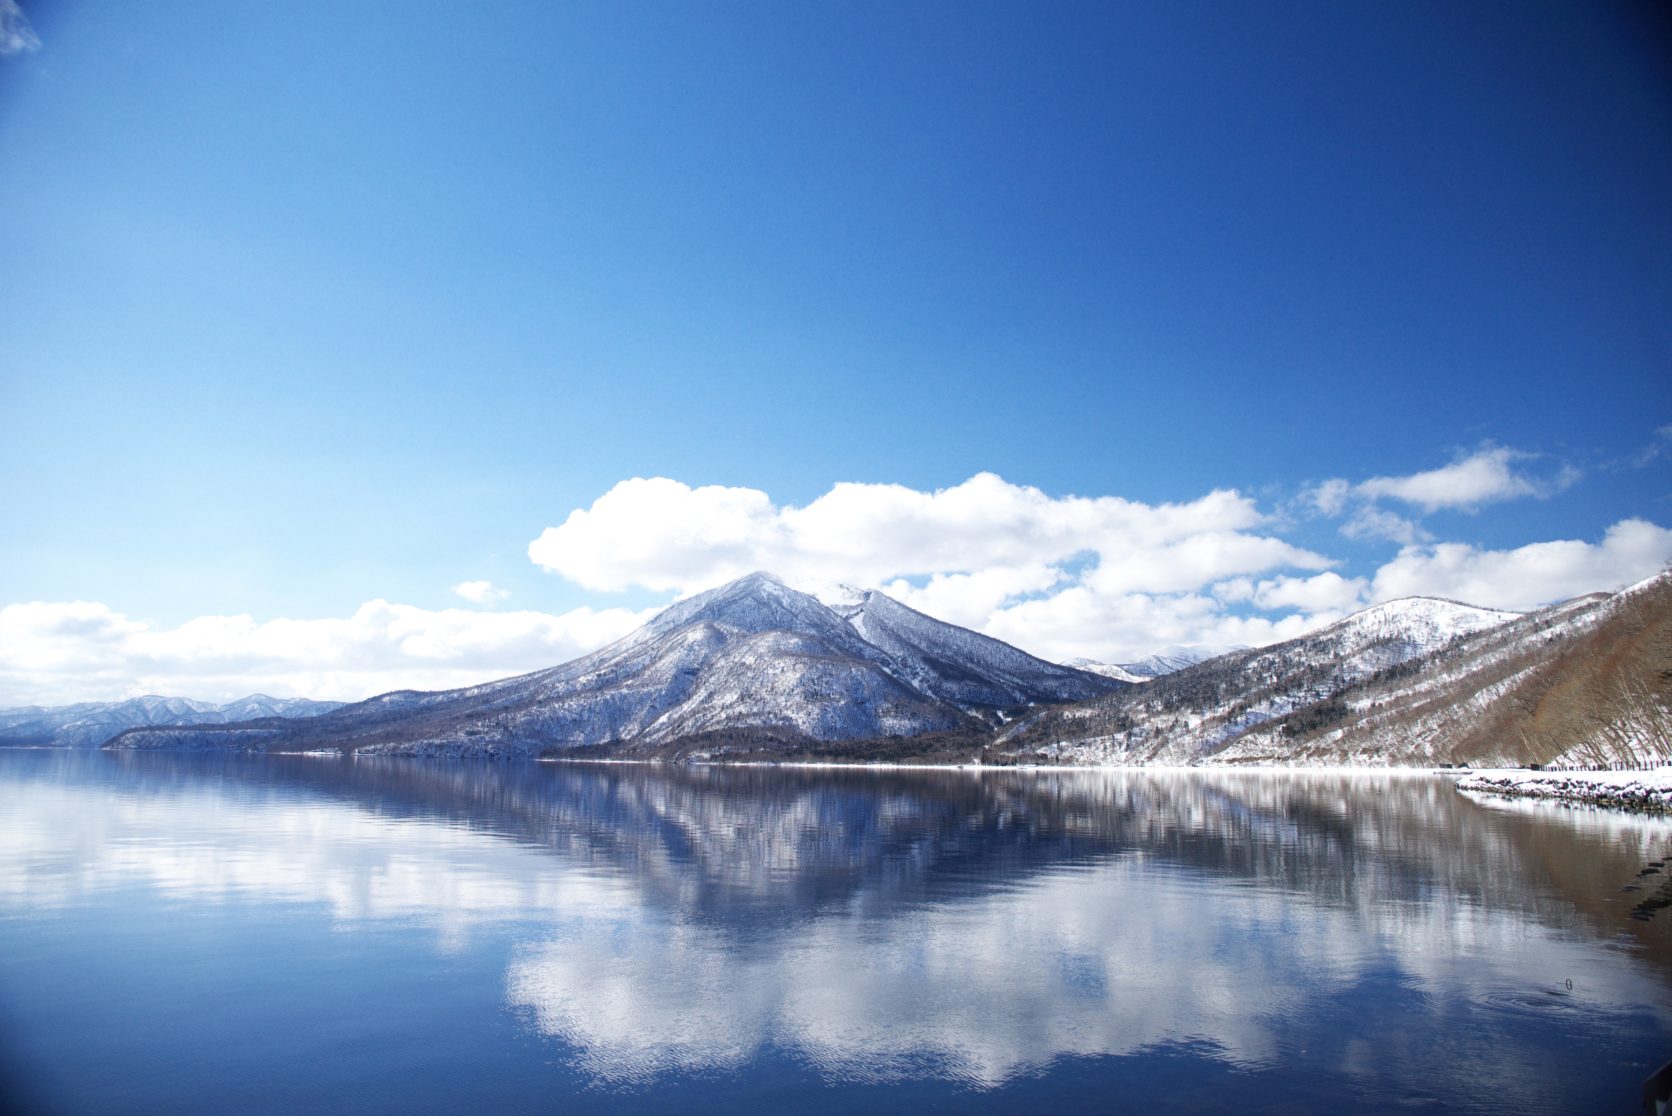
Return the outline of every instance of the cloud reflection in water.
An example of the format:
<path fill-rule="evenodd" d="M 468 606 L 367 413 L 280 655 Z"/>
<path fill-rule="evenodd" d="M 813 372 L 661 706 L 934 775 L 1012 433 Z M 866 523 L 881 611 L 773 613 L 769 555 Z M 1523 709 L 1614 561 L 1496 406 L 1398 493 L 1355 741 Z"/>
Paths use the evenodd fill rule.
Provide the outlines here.
<path fill-rule="evenodd" d="M 991 1087 L 1069 1056 L 1128 1055 L 1186 1043 L 1248 1069 L 1314 1059 L 1332 1071 L 1365 1078 L 1422 1077 L 1443 1094 L 1537 1103 L 1545 1095 L 1539 1060 L 1516 1045 L 1526 1019 L 1567 1018 L 1603 1034 L 1647 1013 L 1667 1019 L 1664 935 L 1639 942 L 1642 958 L 1597 943 L 1618 938 L 1596 881 L 1624 873 L 1672 835 L 1664 821 L 1520 816 L 1467 803 L 1438 781 L 1365 776 L 1124 773 L 1009 774 L 748 772 L 218 760 L 215 779 L 192 779 L 192 761 L 149 756 L 121 760 L 138 781 L 37 782 L 0 810 L 0 900 L 15 910 L 45 911 L 114 889 L 149 889 L 171 901 L 321 904 L 343 928 L 385 919 L 433 927 L 443 950 L 468 950 L 475 936 L 510 932 L 518 942 L 504 980 L 508 1005 L 599 1080 L 629 1082 L 677 1072 L 734 1070 L 778 1049 L 841 1081 L 939 1077 Z"/>

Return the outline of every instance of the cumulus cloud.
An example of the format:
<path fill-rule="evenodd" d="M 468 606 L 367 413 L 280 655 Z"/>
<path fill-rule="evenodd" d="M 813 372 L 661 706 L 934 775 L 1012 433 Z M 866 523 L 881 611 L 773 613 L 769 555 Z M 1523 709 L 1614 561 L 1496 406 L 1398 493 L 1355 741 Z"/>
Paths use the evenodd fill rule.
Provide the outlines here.
<path fill-rule="evenodd" d="M 961 626 L 980 629 L 1007 601 L 1051 590 L 1067 578 L 1064 572 L 1047 564 L 1011 569 L 988 569 L 971 573 L 935 574 L 921 587 L 899 578 L 881 586 L 887 594 L 921 612 Z"/>
<path fill-rule="evenodd" d="M 440 689 L 468 685 L 555 665 L 616 639 L 647 619 L 650 613 L 585 607 L 556 615 L 530 611 L 488 613 L 466 609 L 429 610 L 374 599 L 346 618 L 255 620 L 248 615 L 200 617 L 171 628 L 136 620 L 96 602 L 32 602 L 0 607 L 0 707 L 91 700 L 115 700 L 145 692 L 222 700 L 256 692 L 350 701 L 400 688 Z"/>
<path fill-rule="evenodd" d="M 0 0 L 0 58 L 38 50 L 42 44 L 15 0 Z"/>
<path fill-rule="evenodd" d="M 1331 517 L 1341 515 L 1346 508 L 1353 491 L 1351 484 L 1344 479 L 1334 478 L 1320 483 L 1304 494 L 1304 499 L 1319 514 Z"/>
<path fill-rule="evenodd" d="M 511 595 L 509 591 L 494 586 L 489 580 L 473 580 L 461 582 L 453 586 L 451 591 L 456 595 L 475 604 L 488 605 L 506 599 Z"/>
<path fill-rule="evenodd" d="M 1367 505 L 1358 508 L 1340 529 L 1344 537 L 1360 541 L 1383 540 L 1406 546 L 1432 540 L 1430 533 L 1413 520 L 1373 505 Z"/>
<path fill-rule="evenodd" d="M 1212 593 L 1102 595 L 1086 585 L 1073 585 L 1052 596 L 1019 602 L 994 614 L 982 629 L 987 634 L 1057 661 L 1082 657 L 1108 662 L 1131 661 L 1163 649 L 1195 649 L 1217 652 L 1241 646 L 1258 646 L 1293 638 L 1337 618 L 1332 615 L 1316 617 L 1300 613 L 1274 617 L 1233 614 Z"/>
<path fill-rule="evenodd" d="M 1570 540 L 1540 542 L 1505 550 L 1485 550 L 1457 542 L 1407 547 L 1376 572 L 1370 597 L 1379 600 L 1415 595 L 1448 597 L 1483 606 L 1526 610 L 1589 592 L 1616 589 L 1653 574 L 1672 556 L 1672 531 L 1635 517 L 1610 526 L 1600 543 Z"/>
<path fill-rule="evenodd" d="M 887 484 L 839 484 L 804 507 L 778 506 L 761 490 L 712 486 L 693 488 L 668 478 L 628 479 L 543 533 L 528 547 L 531 560 L 592 590 L 619 590 L 633 586 L 689 594 L 756 569 L 770 569 L 790 579 L 847 579 L 873 586 L 898 579 L 929 578 L 944 601 L 955 584 L 987 598 L 1000 583 L 1026 591 L 1047 588 L 1070 564 L 1091 565 L 1087 576 L 1105 592 L 1171 592 L 1193 589 L 1217 578 L 1284 567 L 1323 569 L 1332 561 L 1258 530 L 1268 521 L 1251 499 L 1231 490 L 1215 491 L 1188 503 L 1151 505 L 1115 497 L 1054 497 L 984 472 L 954 487 L 928 492 Z"/>
<path fill-rule="evenodd" d="M 911 607 L 1058 661 L 1081 656 L 1116 663 L 1179 648 L 1210 652 L 1291 639 L 1377 601 L 1412 595 L 1445 596 L 1487 606 L 1521 609 L 1646 578 L 1672 557 L 1672 532 L 1638 518 L 1616 523 L 1600 541 L 1562 540 L 1497 551 L 1435 540 L 1415 522 L 1385 510 L 1346 482 L 1319 485 L 1310 496 L 1314 508 L 1350 515 L 1345 529 L 1401 543 L 1399 553 L 1368 577 L 1342 571 L 1335 560 L 1282 539 L 1285 524 L 1236 490 L 1215 490 L 1189 502 L 1150 504 L 1113 497 L 1056 496 L 983 473 L 950 488 L 924 492 L 899 485 L 840 484 L 804 506 L 779 505 L 765 492 L 743 487 L 694 487 L 666 478 L 624 480 L 529 544 L 533 561 L 592 590 L 649 589 L 673 597 L 706 589 L 756 569 L 769 569 L 796 585 L 835 581 L 882 589 Z M 352 699 L 399 688 L 436 689 L 473 684 L 564 662 L 628 633 L 655 610 L 579 608 L 565 613 L 418 608 L 375 599 L 345 618 L 257 621 L 248 616 L 209 616 L 167 629 L 88 601 L 17 604 L 0 609 L 0 706 L 112 699 L 148 692 L 223 699 L 251 692 Z M 452 591 L 477 605 L 505 597 L 490 581 L 466 581 Z M 1406 493 L 1436 499 L 1443 487 L 1427 481 Z M 1520 457 L 1490 449 L 1479 454 L 1510 468 Z M 1474 496 L 1514 486 L 1473 483 Z"/>
<path fill-rule="evenodd" d="M 1303 495 L 1316 511 L 1350 515 L 1343 529 L 1349 537 L 1388 539 L 1403 549 L 1372 578 L 1342 574 L 1334 560 L 1281 539 L 1279 521 L 1236 490 L 1216 490 L 1192 501 L 1154 505 L 1113 497 L 1056 496 L 985 473 L 949 488 L 927 492 L 886 484 L 840 484 L 803 507 L 779 505 L 764 491 L 738 487 L 692 487 L 667 478 L 625 480 L 536 538 L 528 550 L 534 562 L 594 590 L 641 588 L 687 595 L 756 569 L 770 569 L 794 584 L 835 580 L 879 588 L 925 613 L 984 632 L 1047 658 L 1129 659 L 1169 647 L 1213 651 L 1290 639 L 1379 600 L 1411 595 L 1443 595 L 1485 605 L 1520 608 L 1652 574 L 1671 552 L 1661 529 L 1638 520 L 1618 525 L 1601 544 L 1541 543 L 1508 552 L 1477 551 L 1461 544 L 1439 543 L 1418 523 L 1376 504 L 1392 498 L 1418 508 L 1471 507 L 1519 494 L 1547 494 L 1567 476 L 1535 481 L 1518 470 L 1532 455 L 1488 446 L 1440 470 L 1363 482 L 1327 481 Z"/>
<path fill-rule="evenodd" d="M 1504 447 L 1486 447 L 1443 467 L 1400 477 L 1377 477 L 1358 484 L 1356 491 L 1370 498 L 1386 497 L 1419 507 L 1426 512 L 1447 508 L 1472 509 L 1487 503 L 1545 494 L 1546 487 L 1515 468 L 1515 462 L 1526 460 L 1530 455 Z"/>
<path fill-rule="evenodd" d="M 1055 496 L 984 473 L 949 488 L 926 492 L 891 484 L 841 483 L 803 507 L 781 506 L 760 490 L 719 486 L 691 487 L 667 478 L 627 479 L 541 535 L 528 547 L 532 561 L 595 591 L 639 587 L 688 595 L 756 569 L 769 569 L 793 583 L 836 580 L 880 588 L 920 611 L 1003 638 L 1048 658 L 1139 656 L 1162 644 L 1229 646 L 1269 638 L 1304 621 L 1201 619 L 1200 610 L 1219 606 L 1199 590 L 1222 579 L 1290 570 L 1323 571 L 1335 564 L 1330 558 L 1279 539 L 1253 499 L 1231 490 L 1216 490 L 1189 502 L 1152 504 L 1112 497 Z M 1164 616 L 1166 636 L 1140 625 Z"/>
<path fill-rule="evenodd" d="M 1363 607 L 1369 584 L 1365 578 L 1345 578 L 1331 570 L 1306 578 L 1286 576 L 1262 580 L 1254 587 L 1251 599 L 1257 607 L 1267 610 L 1297 609 L 1313 614 L 1338 613 Z"/>
<path fill-rule="evenodd" d="M 1488 445 L 1459 456 L 1443 467 L 1400 476 L 1379 476 L 1354 484 L 1342 478 L 1332 478 L 1305 489 L 1297 503 L 1301 509 L 1329 518 L 1345 518 L 1339 530 L 1343 537 L 1357 541 L 1384 541 L 1407 547 L 1434 541 L 1434 536 L 1413 517 L 1390 510 L 1383 504 L 1390 500 L 1422 515 L 1444 510 L 1474 512 L 1489 504 L 1525 497 L 1544 499 L 1573 485 L 1583 476 L 1580 470 L 1568 464 L 1539 475 L 1528 467 L 1539 455 L 1507 447 Z"/>

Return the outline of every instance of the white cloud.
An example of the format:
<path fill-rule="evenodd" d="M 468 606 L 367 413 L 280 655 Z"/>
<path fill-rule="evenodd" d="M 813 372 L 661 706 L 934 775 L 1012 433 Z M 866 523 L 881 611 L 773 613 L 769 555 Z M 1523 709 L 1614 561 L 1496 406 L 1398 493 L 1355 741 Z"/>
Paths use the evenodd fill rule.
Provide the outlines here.
<path fill-rule="evenodd" d="M 1114 497 L 1057 497 L 983 473 L 950 488 L 925 493 L 898 485 L 842 483 L 804 507 L 778 506 L 761 490 L 712 486 L 693 488 L 665 478 L 623 480 L 586 509 L 574 510 L 560 526 L 548 528 L 528 547 L 531 560 L 592 590 L 619 590 L 632 586 L 689 594 L 757 569 L 769 569 L 791 580 L 845 579 L 868 585 L 939 575 L 938 599 L 949 600 L 953 584 L 989 601 L 995 584 L 1015 584 L 1019 593 L 1044 588 L 1051 580 L 1047 571 L 1092 561 L 1091 578 L 1103 592 L 1167 592 L 1193 589 L 1218 578 L 1291 566 L 1323 570 L 1331 560 L 1256 531 L 1268 521 L 1251 499 L 1233 491 L 1217 490 L 1189 503 L 1150 505 Z M 948 575 L 972 575 L 949 583 Z"/>
<path fill-rule="evenodd" d="M 15 0 L 0 0 L 0 58 L 38 50 L 42 44 Z"/>
<path fill-rule="evenodd" d="M 1366 505 L 1358 508 L 1340 529 L 1342 536 L 1356 540 L 1384 540 L 1404 546 L 1430 541 L 1433 537 L 1415 521 L 1373 505 Z"/>
<path fill-rule="evenodd" d="M 1320 618 L 1298 613 L 1277 617 L 1233 615 L 1225 610 L 1223 602 L 1212 595 L 1196 593 L 1102 595 L 1086 585 L 1074 585 L 1050 597 L 1023 601 L 994 614 L 982 631 L 1057 662 L 1081 656 L 1107 662 L 1132 661 L 1162 649 L 1189 648 L 1217 652 L 1240 646 L 1257 646 L 1293 638 L 1337 617 L 1330 615 Z"/>
<path fill-rule="evenodd" d="M 748 488 L 692 487 L 664 478 L 625 480 L 533 541 L 528 551 L 535 562 L 592 589 L 646 588 L 688 595 L 758 568 L 772 570 L 793 583 L 837 579 L 878 587 L 928 614 L 979 630 L 1056 661 L 1080 655 L 1113 662 L 1176 646 L 1213 650 L 1290 639 L 1375 601 L 1415 594 L 1444 595 L 1483 605 L 1518 607 L 1624 583 L 1653 572 L 1672 549 L 1659 541 L 1669 533 L 1641 521 L 1620 524 L 1599 547 L 1577 542 L 1540 543 L 1509 552 L 1479 552 L 1461 544 L 1437 543 L 1419 524 L 1373 504 L 1372 493 L 1430 507 L 1461 507 L 1548 489 L 1513 470 L 1525 453 L 1488 447 L 1443 469 L 1357 485 L 1328 480 L 1307 494 L 1316 508 L 1351 512 L 1345 534 L 1399 541 L 1405 548 L 1372 579 L 1339 573 L 1331 559 L 1277 537 L 1275 521 L 1241 493 L 1220 489 L 1186 503 L 1151 505 L 1114 497 L 1057 497 L 983 473 L 951 488 L 927 492 L 896 485 L 839 484 L 804 507 L 776 505 L 767 493 Z"/>
<path fill-rule="evenodd" d="M 642 587 L 672 595 L 698 592 L 755 569 L 770 569 L 794 584 L 831 580 L 881 588 L 910 606 L 1058 661 L 1079 656 L 1117 662 L 1177 648 L 1215 651 L 1294 638 L 1372 602 L 1408 595 L 1438 595 L 1487 606 L 1521 608 L 1641 579 L 1672 557 L 1672 532 L 1637 518 L 1616 524 L 1599 543 L 1555 540 L 1499 551 L 1434 540 L 1418 526 L 1331 482 L 1318 486 L 1312 502 L 1349 513 L 1348 528 L 1398 540 L 1404 548 L 1371 577 L 1354 576 L 1329 558 L 1279 538 L 1282 523 L 1239 492 L 1221 489 L 1182 503 L 1152 505 L 1113 497 L 1057 497 L 981 473 L 952 488 L 924 492 L 898 485 L 840 484 L 803 507 L 779 505 L 759 489 L 693 486 L 664 478 L 625 480 L 530 543 L 529 556 L 541 565 L 596 591 Z M 345 618 L 256 621 L 248 616 L 210 616 L 166 629 L 89 602 L 16 604 L 0 610 L 0 706 L 117 698 L 147 692 L 222 699 L 256 691 L 353 699 L 393 689 L 459 687 L 557 664 L 624 635 L 654 611 L 582 608 L 559 615 L 458 608 L 433 611 L 376 600 Z M 473 580 L 453 591 L 479 605 L 503 598 L 490 582 Z"/>
<path fill-rule="evenodd" d="M 625 480 L 530 543 L 532 560 L 591 589 L 613 590 L 636 586 L 688 595 L 756 569 L 769 569 L 793 583 L 834 580 L 879 587 L 925 613 L 995 635 L 1047 658 L 1141 656 L 1160 646 L 1210 644 L 1218 647 L 1284 638 L 1304 620 L 1241 619 L 1217 615 L 1221 604 L 1200 590 L 1227 579 L 1294 569 L 1322 572 L 1333 560 L 1277 538 L 1252 498 L 1220 489 L 1188 502 L 1151 505 L 1115 497 L 1054 497 L 985 472 L 953 487 L 927 492 L 896 485 L 843 483 L 803 507 L 779 506 L 764 492 L 747 488 L 691 487 L 666 478 Z"/>
<path fill-rule="evenodd" d="M 1331 517 L 1339 515 L 1344 511 L 1352 492 L 1352 487 L 1346 479 L 1334 478 L 1320 483 L 1305 493 L 1303 497 L 1319 514 Z"/>
<path fill-rule="evenodd" d="M 461 582 L 453 586 L 451 591 L 456 595 L 470 602 L 481 605 L 490 605 L 498 601 L 506 599 L 511 595 L 509 591 L 494 586 L 489 580 L 474 580 Z"/>
<path fill-rule="evenodd" d="M 158 627 L 92 602 L 36 602 L 0 607 L 0 707 L 91 700 L 113 700 L 146 692 L 222 700 L 260 691 L 277 695 L 352 700 L 400 688 L 438 689 L 469 685 L 555 665 L 596 648 L 632 630 L 650 615 L 625 609 L 580 608 L 558 615 L 527 611 L 491 613 L 465 609 L 428 610 L 375 599 L 345 618 L 256 621 L 248 615 L 199 617 L 172 628 Z"/>
<path fill-rule="evenodd" d="M 560 527 L 548 528 L 527 549 L 535 563 L 590 589 L 609 591 L 640 585 L 656 591 L 694 591 L 771 564 L 770 557 L 782 549 L 771 536 L 782 528 L 767 494 L 750 489 L 709 486 L 693 488 L 666 478 L 635 478 L 618 483 L 586 509 L 574 509 Z"/>
<path fill-rule="evenodd" d="M 1626 519 L 1610 527 L 1598 545 L 1576 540 L 1539 542 L 1507 550 L 1483 550 L 1459 542 L 1407 547 L 1376 572 L 1370 595 L 1375 601 L 1415 595 L 1447 597 L 1482 606 L 1524 610 L 1594 591 L 1615 589 L 1652 575 L 1672 557 L 1672 531 L 1640 519 Z"/>
<path fill-rule="evenodd" d="M 1541 477 L 1523 467 L 1538 455 L 1506 447 L 1486 445 L 1440 468 L 1399 476 L 1380 476 L 1355 484 L 1340 478 L 1328 479 L 1302 492 L 1298 505 L 1328 518 L 1345 517 L 1339 534 L 1354 541 L 1387 541 L 1406 547 L 1433 542 L 1435 537 L 1415 519 L 1387 509 L 1381 501 L 1395 501 L 1424 514 L 1442 510 L 1477 511 L 1481 506 L 1522 497 L 1546 498 L 1579 482 L 1583 473 L 1567 463 Z"/>
<path fill-rule="evenodd" d="M 1153 543 L 1146 549 L 1109 550 L 1097 566 L 1087 573 L 1084 580 L 1103 594 L 1112 595 L 1131 592 L 1178 592 L 1195 590 L 1228 575 L 1266 571 L 1286 567 L 1320 569 L 1335 564 L 1329 559 L 1273 537 L 1255 536 L 1239 532 L 1205 530 L 1187 537 Z"/>
<path fill-rule="evenodd" d="M 1344 578 L 1331 570 L 1311 577 L 1303 578 L 1285 576 L 1260 581 L 1253 591 L 1252 600 L 1260 608 L 1266 610 L 1297 609 L 1314 614 L 1350 611 L 1364 606 L 1369 583 L 1365 578 Z"/>
<path fill-rule="evenodd" d="M 936 618 L 967 627 L 979 629 L 1008 601 L 1050 590 L 1067 578 L 1062 571 L 1047 564 L 1016 569 L 993 569 L 972 573 L 934 574 L 922 588 L 899 578 L 882 586 L 883 591 L 900 602 Z"/>
<path fill-rule="evenodd" d="M 1247 577 L 1239 577 L 1220 582 L 1210 587 L 1214 597 L 1221 601 L 1230 603 L 1251 601 L 1254 597 L 1255 589 L 1254 581 Z"/>
<path fill-rule="evenodd" d="M 1519 497 L 1546 495 L 1553 485 L 1535 480 L 1514 468 L 1514 462 L 1528 459 L 1531 455 L 1504 447 L 1486 447 L 1441 468 L 1400 477 L 1375 477 L 1356 486 L 1355 492 L 1372 499 L 1386 497 L 1419 507 L 1427 513 L 1443 508 L 1473 509 L 1485 504 Z M 1573 476 L 1565 474 L 1569 479 L 1553 482 L 1557 488 L 1572 483 Z"/>
<path fill-rule="evenodd" d="M 1665 456 L 1672 447 L 1672 424 L 1665 424 L 1656 429 L 1650 442 L 1631 457 L 1629 463 L 1632 468 L 1645 468 Z"/>

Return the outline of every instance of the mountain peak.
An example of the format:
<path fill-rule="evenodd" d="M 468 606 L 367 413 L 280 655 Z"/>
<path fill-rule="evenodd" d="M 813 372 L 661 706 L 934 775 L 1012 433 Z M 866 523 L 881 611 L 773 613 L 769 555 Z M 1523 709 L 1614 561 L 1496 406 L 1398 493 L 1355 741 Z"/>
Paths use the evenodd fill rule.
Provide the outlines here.
<path fill-rule="evenodd" d="M 1502 624 L 1519 617 L 1521 613 L 1484 608 L 1442 598 L 1415 596 L 1381 602 L 1362 610 L 1323 630 L 1384 635 L 1399 634 L 1425 646 L 1436 646 L 1454 637 L 1466 635 Z"/>
<path fill-rule="evenodd" d="M 188 745 L 298 749 L 325 747 L 418 754 L 559 754 L 573 749 L 778 748 L 949 732 L 973 741 L 1010 710 L 1095 696 L 1125 684 L 1040 660 L 996 639 L 924 615 L 876 590 L 840 589 L 837 609 L 766 571 L 757 571 L 672 604 L 626 638 L 572 662 L 517 678 L 443 693 L 381 695 L 311 720 L 279 725 L 264 717 L 237 730 L 129 730 L 112 746 L 125 749 Z"/>
<path fill-rule="evenodd" d="M 1061 665 L 1081 671 L 1135 684 L 1150 681 L 1153 676 L 1137 674 L 1118 665 L 1106 663 L 1085 657 L 1078 657 L 1064 661 Z"/>
<path fill-rule="evenodd" d="M 859 588 L 849 583 L 818 579 L 798 579 L 794 587 L 814 597 L 827 606 L 844 615 L 849 611 L 862 606 L 873 591 Z"/>
<path fill-rule="evenodd" d="M 814 597 L 791 588 L 770 572 L 756 571 L 715 588 L 674 603 L 655 617 L 630 639 L 659 636 L 692 624 L 709 623 L 727 629 L 749 632 L 780 630 L 818 631 L 847 630 L 843 620 Z"/>

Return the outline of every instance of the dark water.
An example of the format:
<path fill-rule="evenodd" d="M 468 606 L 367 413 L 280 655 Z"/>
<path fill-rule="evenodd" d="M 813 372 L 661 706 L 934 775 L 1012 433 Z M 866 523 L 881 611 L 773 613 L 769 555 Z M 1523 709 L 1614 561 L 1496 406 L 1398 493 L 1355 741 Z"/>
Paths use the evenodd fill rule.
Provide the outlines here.
<path fill-rule="evenodd" d="M 1439 778 L 1300 774 L 867 772 L 695 769 L 16 752 L 0 755 L 0 1070 L 8 1106 L 62 1113 L 953 1111 L 958 1112 L 1636 1112 L 1642 1078 L 1672 1053 L 1672 912 L 1636 922 L 1638 871 L 1672 851 L 1672 825 L 1620 814 L 1476 803 Z"/>

